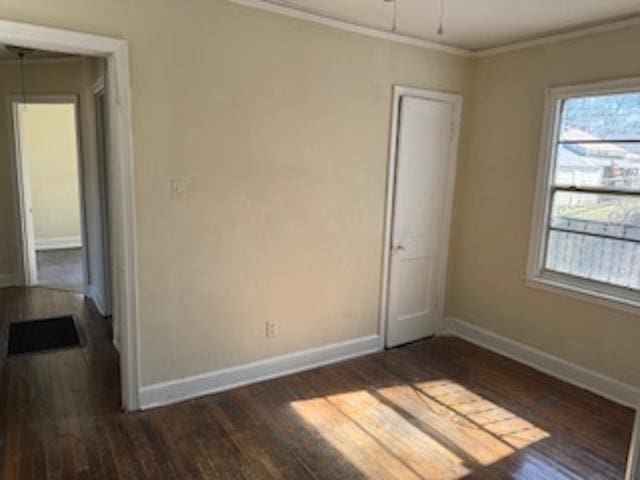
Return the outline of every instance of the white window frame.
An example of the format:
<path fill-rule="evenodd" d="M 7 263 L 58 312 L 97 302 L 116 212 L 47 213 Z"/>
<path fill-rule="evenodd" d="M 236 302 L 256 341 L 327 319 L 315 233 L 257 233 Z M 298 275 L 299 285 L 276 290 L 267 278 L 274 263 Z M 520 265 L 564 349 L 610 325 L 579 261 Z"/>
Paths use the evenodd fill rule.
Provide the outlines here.
<path fill-rule="evenodd" d="M 525 279 L 526 285 L 631 313 L 640 316 L 640 292 L 625 288 L 556 272 L 545 270 L 545 255 L 551 205 L 551 191 L 556 159 L 556 148 L 561 126 L 561 113 L 563 101 L 571 98 L 621 93 L 640 92 L 640 77 L 588 84 L 549 88 L 546 93 L 540 153 L 538 167 L 527 268 Z"/>

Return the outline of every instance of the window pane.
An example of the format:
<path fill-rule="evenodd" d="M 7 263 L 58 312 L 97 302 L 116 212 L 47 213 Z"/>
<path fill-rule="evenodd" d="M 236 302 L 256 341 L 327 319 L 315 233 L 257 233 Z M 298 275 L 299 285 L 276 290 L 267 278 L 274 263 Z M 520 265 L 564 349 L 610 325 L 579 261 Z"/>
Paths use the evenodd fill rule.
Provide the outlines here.
<path fill-rule="evenodd" d="M 640 93 L 619 94 L 587 97 L 568 99 L 564 101 L 563 106 L 560 140 L 564 141 L 569 140 L 575 141 L 611 139 L 616 140 L 640 140 Z"/>
<path fill-rule="evenodd" d="M 547 246 L 546 269 L 630 288 L 640 289 L 640 198 L 632 196 L 592 194 L 565 192 L 556 192 L 552 206 L 551 229 Z"/>
<path fill-rule="evenodd" d="M 586 187 L 599 187 L 611 189 L 640 190 L 640 143 L 574 143 L 558 145 L 555 172 L 555 185 Z"/>
<path fill-rule="evenodd" d="M 623 239 L 640 241 L 640 196 L 564 192 L 560 191 L 554 195 L 550 224 L 552 228 L 558 228 L 578 232 L 586 232 L 594 234 L 611 236 Z"/>
<path fill-rule="evenodd" d="M 549 270 L 623 287 L 640 290 L 640 243 L 595 237 L 587 235 L 550 230 L 547 252 L 546 268 Z"/>

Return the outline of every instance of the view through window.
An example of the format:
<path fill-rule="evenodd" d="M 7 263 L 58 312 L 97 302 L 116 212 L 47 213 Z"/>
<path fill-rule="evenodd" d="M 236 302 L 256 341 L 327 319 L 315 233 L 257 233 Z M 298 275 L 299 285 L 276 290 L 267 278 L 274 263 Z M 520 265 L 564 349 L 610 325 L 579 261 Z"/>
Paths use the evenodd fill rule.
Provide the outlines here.
<path fill-rule="evenodd" d="M 555 165 L 549 190 L 551 196 L 544 266 L 546 270 L 634 290 L 640 290 L 640 92 L 634 92 L 563 99 L 554 143 Z"/>

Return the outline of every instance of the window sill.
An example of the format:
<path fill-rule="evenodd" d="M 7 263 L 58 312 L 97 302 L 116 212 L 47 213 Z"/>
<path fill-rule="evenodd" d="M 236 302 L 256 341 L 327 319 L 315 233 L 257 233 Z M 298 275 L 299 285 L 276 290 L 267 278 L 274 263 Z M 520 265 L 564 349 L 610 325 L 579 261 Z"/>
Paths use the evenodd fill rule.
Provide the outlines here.
<path fill-rule="evenodd" d="M 525 276 L 525 286 L 547 291 L 590 303 L 599 305 L 638 316 L 640 316 L 640 295 L 636 295 L 638 300 L 623 295 L 619 295 L 614 292 L 600 290 L 597 286 L 593 286 L 579 279 L 568 278 L 561 275 L 543 273 L 536 275 L 529 275 Z"/>

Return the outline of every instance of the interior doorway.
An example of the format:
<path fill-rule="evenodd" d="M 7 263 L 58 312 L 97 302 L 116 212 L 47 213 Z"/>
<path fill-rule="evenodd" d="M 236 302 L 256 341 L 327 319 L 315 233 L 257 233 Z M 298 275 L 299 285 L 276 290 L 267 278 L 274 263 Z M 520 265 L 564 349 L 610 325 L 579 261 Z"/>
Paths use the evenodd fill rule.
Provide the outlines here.
<path fill-rule="evenodd" d="M 40 96 L 36 99 L 11 99 L 17 180 L 20 204 L 20 217 L 22 237 L 22 261 L 26 286 L 40 286 L 84 293 L 87 286 L 86 240 L 81 189 L 81 170 L 77 105 L 77 96 Z"/>
<path fill-rule="evenodd" d="M 108 209 L 111 229 L 108 234 L 111 254 L 110 306 L 112 310 L 113 341 L 117 348 L 119 368 L 118 380 L 122 409 L 136 411 L 139 407 L 140 378 L 138 328 L 137 270 L 134 169 L 132 127 L 130 75 L 128 45 L 125 40 L 11 21 L 0 20 L 0 45 L 12 46 L 14 52 L 27 51 L 35 52 L 38 57 L 63 56 L 79 56 L 86 59 L 99 59 L 103 64 L 101 73 L 105 83 L 106 136 L 108 175 Z M 3 276 L 5 287 L 24 285 L 22 266 L 16 265 L 12 273 Z M 50 289 L 17 289 L 13 291 L 35 294 L 49 292 L 70 294 Z M 98 279 L 105 278 L 101 273 L 87 267 L 84 278 Z M 16 95 L 22 90 L 15 79 L 20 77 L 13 74 L 14 84 L 11 94 Z M 80 111 L 93 103 L 83 96 L 80 103 Z M 26 80 L 36 81 L 48 78 L 40 74 L 34 74 Z M 19 230 L 15 235 L 15 244 L 18 251 L 21 243 Z M 37 93 L 66 92 L 66 88 Z M 14 205 L 18 203 L 18 192 L 11 192 L 15 199 Z M 67 64 L 65 59 L 61 62 L 50 62 L 59 65 Z M 20 254 L 16 254 L 15 259 L 19 264 Z M 12 123 L 10 114 L 6 124 Z M 14 190 L 10 184 L 6 190 Z"/>

